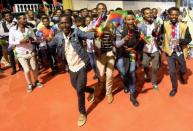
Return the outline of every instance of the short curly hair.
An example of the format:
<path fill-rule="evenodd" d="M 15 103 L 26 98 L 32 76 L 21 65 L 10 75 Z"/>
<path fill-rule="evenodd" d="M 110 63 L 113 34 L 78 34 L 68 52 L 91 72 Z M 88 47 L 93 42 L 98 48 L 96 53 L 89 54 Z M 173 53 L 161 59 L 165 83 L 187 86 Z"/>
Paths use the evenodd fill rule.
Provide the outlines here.
<path fill-rule="evenodd" d="M 99 9 L 97 8 L 101 5 L 105 7 L 105 8 L 107 12 L 107 7 L 105 3 L 99 3 L 96 5 L 96 9 Z"/>
<path fill-rule="evenodd" d="M 2 16 L 4 19 L 5 15 L 6 14 L 11 14 L 11 11 L 7 9 L 3 9 L 1 13 L 2 13 Z"/>
<path fill-rule="evenodd" d="M 180 12 L 180 9 L 177 7 L 172 7 L 168 9 L 168 12 L 170 15 L 171 11 L 175 11 Z"/>

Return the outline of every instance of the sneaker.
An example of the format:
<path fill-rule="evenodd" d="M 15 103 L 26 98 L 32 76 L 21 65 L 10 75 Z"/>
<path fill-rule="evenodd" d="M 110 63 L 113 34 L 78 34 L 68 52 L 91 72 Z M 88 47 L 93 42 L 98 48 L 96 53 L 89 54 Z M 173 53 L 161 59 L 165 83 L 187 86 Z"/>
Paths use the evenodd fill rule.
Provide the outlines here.
<path fill-rule="evenodd" d="M 147 74 L 144 74 L 144 79 L 147 79 Z"/>
<path fill-rule="evenodd" d="M 44 85 L 37 80 L 35 83 L 35 87 L 42 88 L 43 86 Z"/>
<path fill-rule="evenodd" d="M 80 114 L 77 124 L 79 127 L 83 126 L 86 122 L 87 118 L 86 115 L 82 114 Z"/>
<path fill-rule="evenodd" d="M 177 91 L 178 90 L 172 89 L 169 94 L 170 97 L 174 97 L 176 95 Z"/>
<path fill-rule="evenodd" d="M 124 93 L 128 93 L 129 91 L 128 87 L 126 85 L 124 88 Z"/>
<path fill-rule="evenodd" d="M 157 84 L 153 84 L 153 88 L 156 90 L 158 90 L 158 85 Z"/>
<path fill-rule="evenodd" d="M 5 65 L 3 66 L 7 67 L 11 67 L 10 63 L 5 63 Z"/>
<path fill-rule="evenodd" d="M 27 88 L 27 93 L 31 93 L 33 89 L 33 85 L 31 84 L 29 84 Z"/>
<path fill-rule="evenodd" d="M 94 91 L 92 94 L 91 92 L 87 98 L 88 102 L 92 102 L 90 103 L 94 102 L 95 98 L 95 96 Z"/>
<path fill-rule="evenodd" d="M 107 95 L 108 103 L 109 104 L 111 104 L 112 103 L 114 98 L 113 97 L 112 93 Z"/>

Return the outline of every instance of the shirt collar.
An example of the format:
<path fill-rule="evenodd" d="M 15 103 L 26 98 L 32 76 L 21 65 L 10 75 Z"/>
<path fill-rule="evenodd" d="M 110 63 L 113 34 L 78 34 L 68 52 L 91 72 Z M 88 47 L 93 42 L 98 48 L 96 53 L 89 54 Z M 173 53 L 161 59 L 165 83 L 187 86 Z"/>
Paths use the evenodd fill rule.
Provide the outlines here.
<path fill-rule="evenodd" d="M 14 26 L 13 29 L 15 30 L 19 30 L 18 24 Z M 28 31 L 29 29 L 29 27 L 25 26 L 25 30 Z"/>
<path fill-rule="evenodd" d="M 6 21 L 5 20 L 6 25 L 10 25 L 14 24 L 13 20 L 11 23 L 9 23 Z"/>
<path fill-rule="evenodd" d="M 71 35 L 71 31 L 68 35 L 67 37 L 65 34 L 66 33 L 63 33 L 64 37 L 64 39 L 70 39 Z"/>
<path fill-rule="evenodd" d="M 179 23 L 179 22 L 180 21 L 176 22 L 176 25 L 180 24 Z M 169 22 L 172 26 L 172 22 L 170 21 Z"/>

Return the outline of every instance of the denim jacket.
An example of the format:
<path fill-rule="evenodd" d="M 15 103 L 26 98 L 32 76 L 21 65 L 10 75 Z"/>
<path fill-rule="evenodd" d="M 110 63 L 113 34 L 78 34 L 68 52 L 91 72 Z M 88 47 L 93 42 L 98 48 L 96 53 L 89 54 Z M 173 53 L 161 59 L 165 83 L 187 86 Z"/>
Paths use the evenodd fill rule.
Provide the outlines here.
<path fill-rule="evenodd" d="M 83 46 L 82 47 L 81 40 L 86 39 L 94 39 L 95 37 L 95 33 L 93 32 L 84 32 L 78 29 L 79 28 L 73 28 L 75 29 L 71 29 L 70 41 L 71 41 L 72 46 L 81 59 L 85 62 L 85 65 L 88 65 L 89 63 L 89 58 L 87 53 Z M 55 35 L 55 36 L 51 42 L 49 44 L 50 47 L 56 47 L 59 54 L 64 60 L 65 57 L 65 51 L 64 53 L 65 49 L 64 50 L 65 46 L 65 41 L 63 32 L 59 32 L 59 33 Z"/>

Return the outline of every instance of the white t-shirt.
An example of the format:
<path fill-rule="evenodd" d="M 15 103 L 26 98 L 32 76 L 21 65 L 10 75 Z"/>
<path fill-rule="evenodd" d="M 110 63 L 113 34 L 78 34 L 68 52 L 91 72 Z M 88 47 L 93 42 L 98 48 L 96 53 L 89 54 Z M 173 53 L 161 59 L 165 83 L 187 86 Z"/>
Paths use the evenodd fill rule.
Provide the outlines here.
<path fill-rule="evenodd" d="M 34 33 L 32 29 L 33 28 L 27 27 L 29 28 L 25 27 L 25 31 L 23 34 L 20 30 L 19 27 L 15 26 L 11 28 L 9 32 L 9 43 L 11 47 L 17 46 L 16 47 L 16 53 L 21 54 L 26 54 L 26 52 L 32 52 L 33 50 L 32 45 L 30 41 L 27 43 L 22 43 L 21 45 L 20 41 L 26 37 L 27 38 L 28 36 L 28 38 L 30 37 L 34 39 L 35 41 L 36 39 L 35 35 Z"/>
<path fill-rule="evenodd" d="M 72 46 L 72 45 L 69 38 L 70 38 L 70 34 L 69 36 L 65 36 L 65 35 L 64 33 L 65 45 L 64 50 L 66 58 L 69 68 L 72 72 L 78 72 L 81 68 L 85 66 L 85 64 L 83 60 L 81 59 Z"/>

